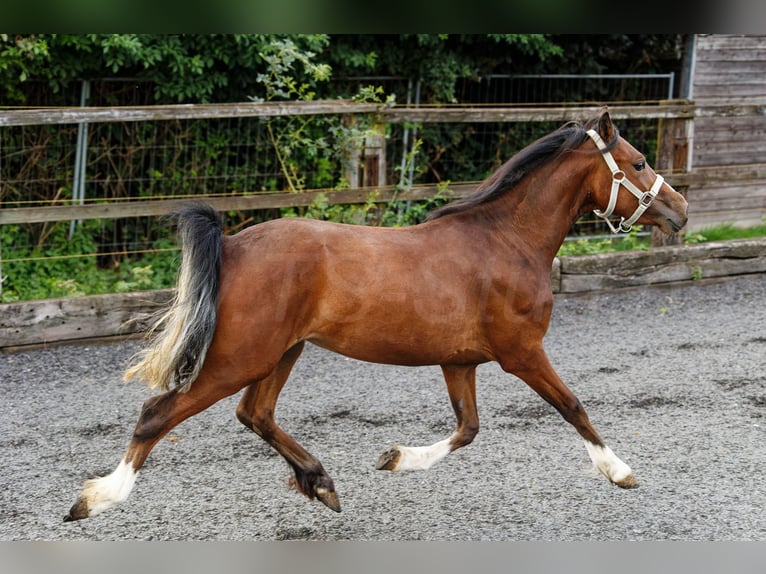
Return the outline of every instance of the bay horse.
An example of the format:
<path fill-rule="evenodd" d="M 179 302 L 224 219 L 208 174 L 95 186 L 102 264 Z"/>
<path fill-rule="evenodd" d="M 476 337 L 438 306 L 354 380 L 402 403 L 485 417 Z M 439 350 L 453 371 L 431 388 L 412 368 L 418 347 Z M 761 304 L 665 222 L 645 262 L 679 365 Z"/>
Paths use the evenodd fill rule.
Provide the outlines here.
<path fill-rule="evenodd" d="M 485 180 L 472 195 L 433 211 L 424 223 L 403 228 L 377 228 L 292 218 L 261 223 L 226 237 L 217 213 L 207 205 L 191 205 L 180 211 L 178 226 L 182 257 L 175 298 L 154 329 L 152 340 L 125 374 L 125 379 L 138 378 L 164 393 L 146 399 L 125 454 L 111 475 L 88 480 L 65 520 L 88 518 L 126 500 L 153 445 L 181 421 L 244 389 L 235 416 L 281 454 L 292 469 L 291 484 L 310 499 L 317 498 L 332 510 L 341 511 L 334 483 L 320 462 L 274 422 L 277 398 L 306 342 L 364 361 L 409 366 L 440 365 L 457 421 L 454 433 L 430 446 L 393 446 L 381 455 L 376 468 L 389 471 L 426 470 L 451 452 L 472 442 L 479 429 L 474 376 L 477 365 L 495 360 L 506 372 L 519 377 L 554 408 L 580 433 L 594 466 L 611 482 L 625 489 L 637 485 L 632 470 L 601 440 L 580 402 L 553 370 L 542 345 L 554 304 L 550 276 L 552 263 L 573 222 L 592 209 L 616 231 L 627 230 L 632 224 L 655 225 L 668 234 L 685 226 L 687 201 L 650 168 L 644 156 L 620 136 L 606 109 L 586 123 L 570 122 L 521 150 Z M 615 228 L 610 218 L 621 218 Z"/>

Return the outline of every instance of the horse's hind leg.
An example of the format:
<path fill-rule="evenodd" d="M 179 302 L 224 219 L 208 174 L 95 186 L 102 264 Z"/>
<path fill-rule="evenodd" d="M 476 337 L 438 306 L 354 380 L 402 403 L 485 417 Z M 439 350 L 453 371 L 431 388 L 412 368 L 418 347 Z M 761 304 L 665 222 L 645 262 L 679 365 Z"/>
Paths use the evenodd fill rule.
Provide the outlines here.
<path fill-rule="evenodd" d="M 219 400 L 240 390 L 244 385 L 222 385 L 201 375 L 184 393 L 177 388 L 157 396 L 151 397 L 144 402 L 132 439 L 120 463 L 110 475 L 86 481 L 81 493 L 64 520 L 69 521 L 91 517 L 125 501 L 133 488 L 138 472 L 144 463 L 148 455 L 157 442 L 179 423 L 207 408 Z"/>
<path fill-rule="evenodd" d="M 381 455 L 375 467 L 380 470 L 400 471 L 409 470 L 423 470 L 429 468 L 455 450 L 472 442 L 479 429 L 479 422 L 476 404 L 475 381 L 476 365 L 443 365 L 442 368 L 451 402 L 457 419 L 457 427 L 454 433 L 448 438 L 429 446 L 421 447 L 394 446 Z"/>
<path fill-rule="evenodd" d="M 340 512 L 340 506 L 333 482 L 319 461 L 304 449 L 288 434 L 277 425 L 274 418 L 277 399 L 288 377 L 304 346 L 302 342 L 289 349 L 284 355 L 275 369 L 266 377 L 250 385 L 246 390 L 237 408 L 237 417 L 246 427 L 252 430 L 270 444 L 275 450 L 281 454 L 292 468 L 294 474 L 290 482 L 297 490 L 311 499 L 317 498 L 332 510 Z"/>
<path fill-rule="evenodd" d="M 559 377 L 551 365 L 541 346 L 527 353 L 519 353 L 510 361 L 501 363 L 503 369 L 519 377 L 559 412 L 566 421 L 573 425 L 584 440 L 586 448 L 595 467 L 614 484 L 624 488 L 631 488 L 638 485 L 631 468 L 617 457 L 603 441 L 591 424 L 585 410 L 578 399 Z"/>

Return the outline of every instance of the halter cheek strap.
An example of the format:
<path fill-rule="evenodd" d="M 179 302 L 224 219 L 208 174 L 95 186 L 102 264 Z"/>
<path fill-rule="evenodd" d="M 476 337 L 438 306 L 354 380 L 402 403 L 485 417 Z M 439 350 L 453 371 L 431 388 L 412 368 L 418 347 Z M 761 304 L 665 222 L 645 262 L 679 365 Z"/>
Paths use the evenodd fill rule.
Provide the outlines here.
<path fill-rule="evenodd" d="M 613 233 L 628 232 L 634 224 L 654 201 L 664 181 L 663 177 L 658 174 L 650 190 L 643 192 L 629 180 L 624 172 L 620 170 L 611 153 L 606 150 L 606 145 L 598 133 L 591 129 L 586 132 L 593 140 L 601 152 L 612 174 L 612 183 L 610 197 L 607 207 L 604 211 L 594 210 L 594 214 L 605 221 Z M 622 216 L 616 228 L 610 220 L 616 205 L 619 189 L 621 185 L 638 199 L 638 206 L 632 215 L 626 219 Z"/>

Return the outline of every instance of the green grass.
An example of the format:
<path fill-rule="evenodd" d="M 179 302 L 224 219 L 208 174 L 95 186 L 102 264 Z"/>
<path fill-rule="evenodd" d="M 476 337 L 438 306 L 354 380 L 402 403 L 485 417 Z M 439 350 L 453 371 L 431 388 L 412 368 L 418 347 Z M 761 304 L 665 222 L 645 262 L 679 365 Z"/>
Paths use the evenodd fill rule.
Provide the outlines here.
<path fill-rule="evenodd" d="M 651 237 L 638 235 L 641 230 L 640 226 L 635 226 L 630 234 L 610 238 L 570 240 L 566 241 L 559 250 L 558 255 L 562 256 L 604 253 L 632 250 L 648 250 L 651 246 Z M 766 224 L 745 228 L 739 228 L 732 225 L 724 225 L 707 228 L 691 233 L 682 235 L 685 244 L 692 244 L 739 239 L 766 237 Z"/>
<path fill-rule="evenodd" d="M 648 250 L 651 246 L 651 237 L 639 235 L 641 230 L 639 226 L 635 226 L 631 232 L 625 235 L 602 238 L 591 238 L 573 239 L 565 241 L 559 250 L 558 256 L 569 256 L 604 253 L 621 251 L 642 250 Z"/>
<path fill-rule="evenodd" d="M 738 228 L 731 225 L 723 225 L 700 230 L 700 231 L 686 235 L 685 240 L 686 243 L 697 243 L 749 238 L 757 238 L 766 236 L 766 224 L 745 228 Z"/>
<path fill-rule="evenodd" d="M 157 241 L 152 247 L 156 250 L 153 254 L 138 258 L 127 257 L 110 267 L 101 266 L 96 255 L 99 247 L 85 225 L 78 228 L 70 238 L 64 225 L 56 227 L 47 246 L 30 248 L 14 248 L 14 235 L 19 232 L 15 225 L 0 226 L 0 247 L 2 251 L 2 293 L 0 304 L 18 301 L 136 291 L 169 287 L 174 284 L 179 256 L 172 241 Z"/>

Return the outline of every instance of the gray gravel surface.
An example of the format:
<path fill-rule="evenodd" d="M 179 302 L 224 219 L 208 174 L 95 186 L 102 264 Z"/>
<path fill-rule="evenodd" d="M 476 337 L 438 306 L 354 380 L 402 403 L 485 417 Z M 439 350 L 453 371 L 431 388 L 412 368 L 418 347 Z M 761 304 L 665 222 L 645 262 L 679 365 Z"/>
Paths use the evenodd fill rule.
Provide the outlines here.
<path fill-rule="evenodd" d="M 374 470 L 378 455 L 392 444 L 429 444 L 450 435 L 455 421 L 438 367 L 415 369 L 366 364 L 310 347 L 306 349 L 280 398 L 277 421 L 322 461 L 335 482 L 344 512 L 338 514 L 287 489 L 288 465 L 255 435 L 235 421 L 235 396 L 178 425 L 152 452 L 127 503 L 91 519 L 72 523 L 61 522 L 88 475 L 109 473 L 122 456 L 142 403 L 151 393 L 139 384 L 121 382 L 121 372 L 138 343 L 61 347 L 0 356 L 0 517 L 0 540 L 204 540 L 762 540 L 766 539 L 766 440 L 766 275 L 753 275 L 717 282 L 558 298 L 545 346 L 560 375 L 584 403 L 594 424 L 609 445 L 635 472 L 641 486 L 625 491 L 611 485 L 594 471 L 577 433 L 525 385 L 490 363 L 479 368 L 477 384 L 481 430 L 473 444 L 452 454 L 428 471 L 394 474 Z"/>

